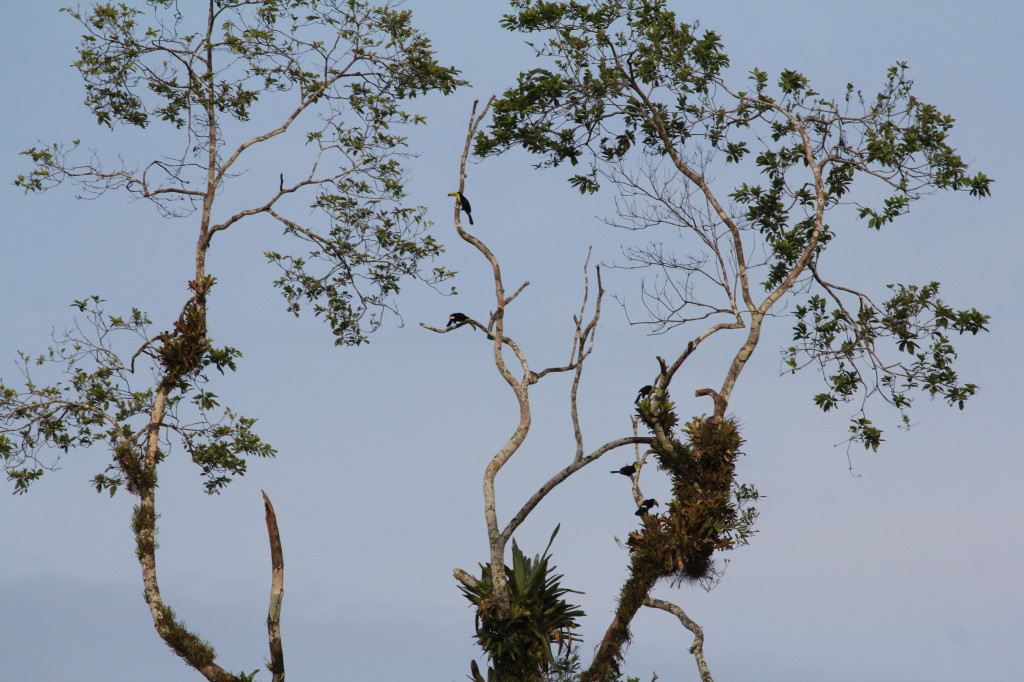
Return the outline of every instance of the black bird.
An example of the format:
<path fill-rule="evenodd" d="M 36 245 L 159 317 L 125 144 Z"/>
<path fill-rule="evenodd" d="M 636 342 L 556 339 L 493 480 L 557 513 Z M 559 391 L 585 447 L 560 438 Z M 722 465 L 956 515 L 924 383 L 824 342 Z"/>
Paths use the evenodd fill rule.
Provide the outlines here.
<path fill-rule="evenodd" d="M 639 391 L 636 399 L 634 404 L 638 404 L 641 399 L 645 399 L 649 397 L 653 392 L 655 388 L 651 385 L 644 385 Z"/>
<path fill-rule="evenodd" d="M 643 501 L 635 513 L 638 516 L 642 516 L 648 514 L 653 506 L 659 506 L 658 502 L 652 498 Z"/>
<path fill-rule="evenodd" d="M 471 205 L 467 198 L 459 192 L 452 192 L 447 196 L 453 196 L 457 198 L 458 204 L 466 214 L 470 225 L 473 225 L 474 223 L 471 213 Z"/>
<path fill-rule="evenodd" d="M 636 469 L 635 463 L 623 467 L 618 470 L 611 471 L 610 473 L 617 474 L 615 473 L 621 474 L 625 476 L 630 477 L 635 473 Z"/>
<path fill-rule="evenodd" d="M 451 314 L 447 323 L 446 327 L 451 327 L 453 324 L 457 324 L 465 321 L 469 319 L 467 315 L 459 312 Z"/>

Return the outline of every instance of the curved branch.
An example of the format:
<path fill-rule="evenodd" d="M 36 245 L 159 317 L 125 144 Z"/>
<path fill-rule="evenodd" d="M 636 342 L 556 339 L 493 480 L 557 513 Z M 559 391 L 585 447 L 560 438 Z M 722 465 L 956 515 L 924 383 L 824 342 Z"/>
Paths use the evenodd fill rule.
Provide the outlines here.
<path fill-rule="evenodd" d="M 454 214 L 455 225 L 460 237 L 478 249 L 490 263 L 493 270 L 498 309 L 501 310 L 505 304 L 503 286 L 500 271 L 500 266 L 496 258 L 487 246 L 477 238 L 464 230 L 461 219 L 461 211 L 459 203 L 455 201 Z M 491 95 L 479 116 L 475 116 L 479 100 L 474 100 L 471 112 L 471 118 L 463 153 L 460 158 L 459 177 L 459 186 L 458 190 L 461 195 L 464 191 L 466 175 L 465 168 L 471 148 L 472 141 L 480 124 L 485 117 L 496 96 Z"/>
<path fill-rule="evenodd" d="M 136 540 L 136 551 L 142 571 L 145 599 L 150 609 L 154 625 L 159 635 L 172 651 L 199 672 L 211 682 L 234 682 L 236 678 L 214 662 L 215 653 L 212 647 L 189 630 L 177 618 L 173 610 L 163 601 L 160 591 L 156 566 L 156 529 L 155 492 L 157 485 L 156 467 L 159 459 L 159 427 L 166 409 L 168 388 L 162 387 L 158 391 L 151 413 L 141 488 L 139 492 L 140 504 L 135 508 L 132 520 L 132 527 Z"/>
<path fill-rule="evenodd" d="M 703 651 L 704 634 L 701 626 L 687 616 L 685 612 L 677 605 L 658 599 L 648 597 L 642 602 L 646 606 L 663 610 L 676 616 L 684 626 L 694 634 L 694 640 L 689 650 L 695 657 L 702 682 L 713 682 Z"/>
<path fill-rule="evenodd" d="M 519 422 L 509 438 L 493 457 L 486 467 L 483 482 L 484 512 L 489 541 L 491 574 L 496 617 L 500 619 L 507 617 L 510 607 L 510 597 L 504 567 L 504 551 L 506 540 L 498 529 L 495 494 L 495 479 L 498 472 L 523 443 L 531 425 L 531 415 L 528 396 L 528 386 L 532 378 L 524 356 L 512 342 L 508 342 L 523 366 L 523 382 L 517 381 L 506 365 L 502 353 L 502 345 L 507 342 L 504 337 L 503 315 L 506 304 L 499 263 L 493 253 L 478 239 L 464 230 L 461 221 L 461 211 L 459 202 L 455 202 L 454 213 L 455 226 L 461 238 L 476 247 L 492 266 L 497 307 L 487 328 L 493 327 L 493 351 L 496 368 L 515 394 L 520 414 Z M 474 135 L 487 113 L 493 100 L 493 95 L 484 107 L 480 115 L 476 115 L 478 100 L 473 103 L 464 149 L 460 159 L 459 174 L 459 194 L 463 193 L 466 175 L 465 169 Z"/>

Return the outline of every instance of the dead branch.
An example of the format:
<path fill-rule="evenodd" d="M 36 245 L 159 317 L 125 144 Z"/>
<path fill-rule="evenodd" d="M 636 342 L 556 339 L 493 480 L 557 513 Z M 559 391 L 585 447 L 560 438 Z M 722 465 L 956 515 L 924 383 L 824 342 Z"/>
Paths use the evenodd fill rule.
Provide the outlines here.
<path fill-rule="evenodd" d="M 280 622 L 281 606 L 283 598 L 284 562 L 280 535 L 275 512 L 270 500 L 265 492 L 261 491 L 264 501 L 267 527 L 271 553 L 272 577 L 270 601 L 267 615 L 268 638 L 271 658 L 267 668 L 273 673 L 272 682 L 284 682 L 285 676 L 284 658 L 281 637 Z"/>

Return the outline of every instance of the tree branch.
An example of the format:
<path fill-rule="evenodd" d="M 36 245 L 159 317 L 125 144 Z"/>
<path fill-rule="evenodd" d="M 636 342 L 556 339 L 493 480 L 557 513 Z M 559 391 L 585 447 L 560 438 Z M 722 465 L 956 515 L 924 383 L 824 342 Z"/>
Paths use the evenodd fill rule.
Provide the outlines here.
<path fill-rule="evenodd" d="M 650 444 L 654 439 L 650 437 L 623 437 L 604 444 L 585 457 L 577 459 L 550 478 L 538 491 L 533 494 L 511 520 L 502 532 L 500 536 L 503 542 L 507 542 L 515 531 L 544 497 L 562 482 L 574 473 L 599 458 L 606 453 L 616 448 L 632 444 Z"/>
<path fill-rule="evenodd" d="M 694 655 L 702 682 L 713 682 L 703 651 L 704 634 L 702 628 L 694 621 L 690 619 L 680 607 L 672 603 L 658 599 L 647 597 L 643 602 L 645 606 L 660 609 L 675 615 L 680 621 L 682 625 L 694 634 L 694 640 L 689 650 Z"/>
<path fill-rule="evenodd" d="M 280 624 L 281 606 L 283 597 L 284 563 L 282 546 L 275 511 L 269 498 L 265 492 L 261 491 L 264 500 L 266 520 L 271 553 L 272 576 L 271 591 L 267 620 L 269 648 L 271 658 L 267 668 L 273 673 L 272 682 L 284 682 L 285 676 L 284 657 L 281 636 Z"/>

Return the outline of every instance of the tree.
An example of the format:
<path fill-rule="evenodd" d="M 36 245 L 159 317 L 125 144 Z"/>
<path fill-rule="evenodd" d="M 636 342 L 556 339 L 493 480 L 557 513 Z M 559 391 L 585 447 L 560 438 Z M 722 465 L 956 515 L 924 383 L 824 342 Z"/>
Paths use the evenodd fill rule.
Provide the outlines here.
<path fill-rule="evenodd" d="M 110 447 L 111 462 L 92 479 L 97 491 L 113 495 L 121 488 L 140 499 L 131 519 L 146 597 L 157 632 L 176 654 L 210 680 L 252 679 L 221 668 L 212 647 L 184 626 L 161 596 L 156 571 L 157 466 L 178 446 L 199 466 L 208 493 L 215 493 L 246 471 L 246 457 L 272 457 L 276 452 L 253 431 L 255 421 L 221 405 L 209 387 L 211 370 L 234 370 L 241 352 L 229 346 L 216 346 L 208 335 L 207 304 L 216 280 L 205 266 L 214 236 L 260 215 L 272 218 L 309 249 L 304 255 L 266 254 L 283 272 L 275 283 L 296 315 L 306 304 L 329 324 L 338 344 L 359 345 L 379 324 L 405 277 L 436 283 L 450 277 L 448 270 L 426 266 L 442 249 L 426 231 L 425 208 L 405 206 L 402 162 L 407 142 L 397 131 L 425 120 L 403 108 L 407 99 L 435 92 L 447 94 L 462 84 L 453 68 L 437 63 L 428 40 L 412 26 L 410 12 L 359 1 L 313 0 L 209 0 L 204 15 L 185 15 L 172 0 L 147 0 L 150 12 L 126 5 L 98 4 L 86 10 L 65 9 L 85 30 L 75 64 L 85 82 L 86 104 L 102 125 L 147 128 L 154 123 L 169 126 L 168 148 L 137 165 L 104 166 L 94 152 L 88 161 L 75 161 L 80 142 L 28 149 L 35 168 L 15 181 L 27 191 L 40 192 L 70 181 L 89 197 L 117 189 L 151 202 L 163 217 L 191 221 L 196 231 L 194 277 L 188 284 L 191 293 L 170 329 L 154 333 L 148 316 L 137 308 L 127 315 L 107 315 L 98 295 L 74 302 L 82 318 L 44 354 L 23 356 L 24 389 L 0 383 L 0 456 L 16 492 L 24 492 L 56 462 L 54 454 L 99 444 Z M 223 200 L 223 189 L 243 172 L 242 161 L 274 143 L 307 165 L 300 176 L 267 178 L 240 207 Z M 273 678 L 285 678 L 278 622 L 283 565 L 273 509 L 265 499 L 273 558 L 273 593 L 268 624 Z M 36 367 L 63 372 L 63 379 L 36 381 Z"/>
<path fill-rule="evenodd" d="M 514 535 L 543 498 L 568 477 L 614 448 L 634 446 L 635 462 L 631 483 L 638 510 L 640 528 L 627 544 L 631 571 L 612 625 L 587 673 L 591 679 L 612 679 L 634 614 L 641 605 L 664 610 L 675 615 L 694 635 L 693 652 L 703 679 L 711 679 L 700 647 L 703 639 L 700 629 L 677 605 L 644 596 L 649 582 L 664 582 L 663 577 L 689 579 L 696 573 L 713 577 L 715 553 L 745 540 L 742 531 L 749 531 L 753 519 L 751 507 L 742 505 L 756 500 L 756 490 L 745 488 L 733 478 L 731 466 L 742 447 L 740 433 L 728 412 L 731 392 L 761 337 L 753 329 L 784 313 L 783 302 L 803 294 L 806 286 L 823 290 L 810 267 L 822 271 L 824 247 L 835 247 L 837 254 L 845 240 L 835 238 L 848 231 L 840 228 L 857 219 L 858 206 L 840 203 L 824 203 L 830 220 L 815 231 L 810 222 L 802 233 L 797 228 L 803 219 L 815 217 L 819 185 L 825 185 L 826 195 L 834 189 L 814 176 L 810 163 L 804 166 L 805 144 L 796 155 L 796 161 L 773 161 L 767 151 L 793 153 L 803 140 L 800 131 L 815 130 L 812 119 L 802 118 L 790 123 L 785 113 L 794 114 L 795 93 L 779 97 L 776 85 L 765 85 L 766 93 L 752 95 L 746 123 L 734 117 L 743 100 L 724 89 L 728 74 L 710 62 L 707 68 L 716 74 L 706 82 L 706 91 L 694 90 L 705 66 L 693 69 L 697 55 L 722 55 L 716 39 L 702 47 L 690 44 L 709 39 L 697 35 L 696 27 L 678 26 L 664 16 L 663 8 L 658 3 L 605 2 L 595 6 L 565 3 L 519 3 L 521 17 L 531 8 L 543 13 L 546 21 L 566 27 L 565 45 L 550 46 L 565 53 L 578 48 L 577 59 L 563 68 L 532 72 L 527 80 L 536 77 L 539 85 L 552 86 L 551 97 L 528 81 L 522 89 L 528 106 L 499 111 L 498 121 L 510 114 L 509 136 L 500 141 L 501 125 L 495 127 L 480 145 L 495 144 L 491 152 L 524 143 L 515 137 L 517 125 L 525 133 L 538 133 L 537 152 L 543 154 L 561 144 L 566 152 L 578 152 L 568 157 L 591 167 L 575 179 L 578 186 L 588 191 L 609 182 L 621 190 L 623 215 L 613 222 L 632 228 L 680 225 L 689 239 L 680 247 L 660 245 L 633 251 L 639 265 L 647 265 L 662 275 L 644 290 L 653 318 L 649 321 L 655 331 L 687 334 L 676 354 L 657 364 L 658 376 L 645 400 L 638 400 L 634 431 L 595 449 L 584 449 L 579 425 L 576 393 L 585 359 L 590 356 L 599 315 L 598 309 L 604 292 L 597 269 L 585 269 L 586 277 L 597 283 L 595 298 L 589 295 L 589 281 L 585 284 L 584 303 L 574 325 L 569 363 L 540 371 L 531 371 L 526 352 L 506 332 L 516 334 L 505 314 L 517 300 L 520 289 L 507 296 L 495 255 L 475 236 L 464 232 L 457 208 L 455 222 L 462 239 L 476 246 L 495 276 L 495 312 L 480 322 L 470 319 L 460 326 L 433 330 L 439 333 L 468 333 L 471 328 L 487 332 L 474 335 L 477 340 L 490 342 L 497 368 L 517 400 L 515 435 L 489 459 L 484 479 L 485 520 L 488 533 L 488 556 L 476 577 L 460 570 L 457 575 L 472 603 L 480 609 L 477 633 L 493 668 L 487 674 L 504 674 L 497 668 L 525 665 L 514 673 L 563 680 L 576 679 L 579 668 L 578 653 L 573 653 L 572 629 L 579 618 L 564 586 L 574 582 L 553 573 L 550 547 L 531 561 L 516 545 Z M 530 387 L 549 374 L 573 375 L 569 415 L 575 427 L 577 448 L 566 457 L 565 468 L 552 472 L 537 493 L 513 507 L 517 512 L 507 521 L 499 517 L 495 504 L 495 480 L 516 452 L 531 424 Z M 181 332 L 167 332 L 155 340 L 142 313 L 113 318 L 98 313 L 96 299 L 86 298 L 78 302 L 86 316 L 99 315 L 97 325 L 108 325 L 108 332 L 84 324 L 91 336 L 81 341 L 84 331 L 62 347 L 73 353 L 86 350 L 77 366 L 87 366 L 82 373 L 72 372 L 73 388 L 89 399 L 108 389 L 97 379 L 93 357 L 104 358 L 115 368 L 111 375 L 120 388 L 120 400 L 129 407 L 135 393 L 152 402 L 144 390 L 124 386 L 122 379 L 133 379 L 135 366 L 148 363 L 158 372 L 153 385 L 158 386 L 165 370 L 157 352 L 176 341 L 191 338 L 206 339 L 206 334 L 189 333 L 190 321 L 197 319 L 196 305 L 182 312 Z M 729 332 L 744 337 L 738 341 L 740 350 L 734 357 L 742 360 L 738 367 L 732 361 L 722 368 L 723 384 L 699 393 L 713 398 L 716 412 L 721 405 L 723 414 L 681 419 L 669 393 L 679 396 L 696 387 L 684 385 L 680 365 L 698 359 L 696 349 L 709 337 L 729 344 Z M 193 416 L 205 404 L 216 414 L 215 396 L 208 392 L 198 376 L 185 378 L 196 389 L 190 393 L 196 404 L 181 398 L 185 389 L 176 389 L 166 401 L 178 398 L 178 416 L 167 414 L 161 422 L 152 422 L 148 403 L 134 417 L 134 433 L 162 429 L 165 436 L 157 451 L 159 458 L 169 454 L 169 442 L 190 427 L 199 432 L 208 427 Z M 17 439 L 26 432 L 31 437 L 47 437 L 57 428 L 70 423 L 69 438 L 51 441 L 54 445 L 72 447 L 87 443 L 70 437 L 82 433 L 83 425 L 71 419 L 90 416 L 89 402 L 68 403 L 66 412 L 38 422 L 43 430 L 36 432 L 17 431 L 9 433 L 10 471 L 28 476 L 45 471 L 46 460 L 35 466 L 30 458 L 42 456 L 43 449 L 15 449 Z M 629 68 L 612 59 L 594 66 L 590 48 L 620 47 L 615 33 L 621 29 L 626 50 L 635 49 L 634 64 L 642 62 L 646 50 L 668 53 L 647 58 L 654 74 L 650 81 L 639 81 L 663 96 L 663 107 L 646 105 L 629 83 Z M 885 176 L 877 178 L 879 159 L 860 159 L 863 169 L 856 171 L 843 200 L 856 197 L 869 209 L 881 214 L 877 198 L 863 182 L 886 181 Z M 758 290 L 758 277 L 767 283 L 771 266 L 788 258 L 793 258 L 792 268 L 803 267 L 802 274 L 761 314 L 761 303 L 782 284 Z M 640 482 L 647 484 L 653 470 L 646 463 L 658 464 L 672 479 L 672 499 L 654 510 L 646 505 Z M 875 346 L 876 353 L 854 354 L 861 366 L 871 368 L 873 359 L 906 352 L 883 325 L 879 336 L 860 339 Z M 499 631 L 513 617 L 525 644 L 511 652 L 489 648 L 482 635 Z M 744 181 L 755 184 L 761 197 L 772 193 L 781 205 L 769 220 L 769 205 L 723 194 Z M 665 116 L 671 113 L 695 126 L 693 132 L 679 131 L 685 143 L 666 145 L 663 139 Z M 729 159 L 729 147 L 711 142 L 719 109 L 703 107 L 720 104 L 722 139 L 756 149 L 757 153 L 737 151 L 735 161 Z M 812 351 L 821 352 L 817 338 L 811 333 L 829 319 L 815 320 L 819 308 L 806 304 L 807 342 Z M 872 121 L 842 123 L 859 131 L 861 148 L 869 126 L 881 130 L 887 114 L 883 112 Z M 822 340 L 843 352 L 842 319 L 833 329 L 824 328 Z M 916 332 L 912 328 L 910 318 L 892 326 L 918 334 L 941 328 L 936 320 L 925 319 Z M 938 186 L 932 169 L 924 168 L 922 192 Z M 127 487 L 132 481 L 117 465 L 103 474 L 111 479 L 120 478 Z M 620 141 L 622 135 L 622 156 L 601 157 L 604 137 L 613 152 Z M 556 614 L 552 620 L 531 617 L 538 603 Z M 316 283 L 298 274 L 288 283 L 309 285 L 309 291 L 321 292 Z M 963 176 L 976 183 L 978 194 L 987 193 L 987 178 Z M 186 356 L 197 344 L 180 343 L 175 346 L 178 356 Z M 806 185 L 810 187 L 811 201 L 807 205 L 795 195 Z M 675 156 L 704 184 L 692 180 L 678 168 Z M 737 244 L 743 247 L 744 279 L 735 256 Z M 93 429 L 99 443 L 108 443 L 102 423 Z M 208 482 L 231 473 L 210 467 Z M 289 303 L 318 305 L 300 295 L 289 298 Z M 280 197 L 273 212 L 284 216 L 282 207 L 291 195 Z M 284 180 L 275 173 L 271 183 L 262 186 L 284 187 Z M 832 285 L 835 295 L 840 298 L 857 296 Z M 723 217 L 710 202 L 709 193 L 725 208 Z M 753 205 L 765 214 L 762 221 L 748 214 Z M 772 122 L 782 125 L 780 139 L 773 139 Z M 803 259 L 804 250 L 813 242 L 816 247 L 810 259 Z M 324 316 L 337 310 L 319 299 Z M 688 109 L 678 101 L 684 94 L 696 109 Z M 819 162 L 827 158 L 828 149 L 815 149 Z M 46 184 L 48 176 L 28 176 L 24 181 L 38 180 Z M 762 175 L 761 167 L 771 169 L 773 163 L 781 170 Z M 224 439 L 229 447 L 237 440 L 230 431 Z M 692 240 L 705 245 L 703 253 L 692 248 Z M 11 412 L 11 417 L 33 417 L 27 412 Z M 510 561 L 505 558 L 509 540 L 513 541 Z M 119 407 L 111 403 L 109 410 L 119 419 Z M 558 163 L 558 155 L 545 157 L 545 163 Z M 841 161 L 833 160 L 821 167 L 830 170 Z M 579 105 L 579 111 L 557 107 L 566 104 Z M 760 139 L 750 131 L 768 128 Z M 231 454 L 229 450 L 214 448 L 207 452 Z M 766 256 L 754 247 L 768 244 Z M 769 166 L 759 166 L 756 160 L 764 156 Z M 724 190 L 719 185 L 712 177 L 724 178 Z M 861 374 L 870 386 L 871 371 Z M 925 311 L 932 298 L 926 298 L 920 309 Z M 124 359 L 114 365 L 112 352 Z M 587 79 L 587 69 L 601 77 Z M 560 646 L 565 641 L 571 649 L 566 654 Z M 520 95 L 515 89 L 503 102 Z M 136 332 L 138 341 L 123 341 Z M 118 350 L 112 347 L 115 340 L 124 342 Z M 281 574 L 275 561 L 275 583 Z M 940 150 L 947 142 L 929 144 Z M 244 465 L 243 451 L 234 452 Z M 825 295 L 826 312 L 833 305 Z M 831 357 L 823 353 L 819 360 L 827 362 Z M 131 470 L 135 461 L 129 457 L 126 462 Z M 221 122 L 228 127 L 234 125 L 230 119 Z M 859 103 L 853 90 L 853 107 Z M 692 329 L 703 322 L 708 328 Z M 640 423 L 649 433 L 640 434 Z M 26 408 L 38 404 L 24 401 Z M 755 302 L 752 309 L 745 295 Z M 814 105 L 814 96 L 804 103 Z M 888 227 L 885 222 L 871 227 Z M 885 312 L 884 303 L 875 307 Z M 201 309 L 205 321 L 205 300 Z M 145 351 L 132 355 L 141 346 Z M 476 199 L 471 186 L 468 194 Z M 218 459 L 204 460 L 213 465 Z"/>
<path fill-rule="evenodd" d="M 628 436 L 612 440 L 586 454 L 578 417 L 577 390 L 586 361 L 592 352 L 604 292 L 597 269 L 597 294 L 589 321 L 585 322 L 590 295 L 589 276 L 585 276 L 583 300 L 579 314 L 573 317 L 574 325 L 568 364 L 534 371 L 521 347 L 505 332 L 505 310 L 530 283 L 525 282 L 508 296 L 498 259 L 482 240 L 466 231 L 461 221 L 461 206 L 456 202 L 454 222 L 459 236 L 478 250 L 491 269 L 496 308 L 484 325 L 470 318 L 444 330 L 421 325 L 437 333 L 454 332 L 467 325 L 484 332 L 484 338 L 492 343 L 495 367 L 514 395 L 518 409 L 518 422 L 511 436 L 489 461 L 484 474 L 483 491 L 490 560 L 479 580 L 460 568 L 454 571 L 463 592 L 477 608 L 478 640 L 492 660 L 487 679 L 496 682 L 543 679 L 554 662 L 549 650 L 552 640 L 571 639 L 576 616 L 584 615 L 561 598 L 566 591 L 548 569 L 549 550 L 530 564 L 514 544 L 512 568 L 505 566 L 505 550 L 513 534 L 536 506 L 561 482 L 606 452 L 631 444 L 646 443 L 651 439 Z M 554 475 L 527 501 L 502 529 L 497 517 L 495 484 L 498 474 L 523 444 L 533 424 L 529 388 L 548 375 L 572 372 L 573 379 L 569 395 L 576 449 L 570 464 Z M 467 161 L 474 135 L 489 111 L 490 101 L 477 117 L 475 101 L 460 165 L 459 196 L 464 193 Z M 506 347 L 512 353 L 519 376 L 510 368 L 504 354 Z M 472 672 L 476 682 L 485 681 L 473 661 Z"/>
<path fill-rule="evenodd" d="M 598 285 L 592 314 L 587 312 L 590 298 L 589 259 L 585 268 L 583 301 L 579 313 L 573 316 L 574 329 L 568 364 L 534 371 L 523 348 L 506 333 L 505 312 L 529 283 L 525 283 L 508 297 L 498 258 L 480 238 L 465 231 L 457 203 L 454 219 L 458 235 L 476 248 L 491 268 L 496 308 L 484 324 L 465 316 L 444 330 L 421 324 L 435 333 L 451 333 L 467 326 L 480 331 L 492 345 L 495 367 L 514 394 L 518 408 L 518 424 L 504 445 L 493 455 L 485 470 L 483 485 L 484 511 L 490 558 L 479 579 L 458 568 L 454 572 L 464 594 L 477 609 L 477 639 L 491 661 L 486 679 L 473 661 L 471 671 L 476 682 L 508 682 L 522 680 L 575 679 L 579 658 L 572 643 L 577 617 L 585 615 L 563 598 L 567 590 L 549 566 L 551 542 L 543 554 L 530 563 L 513 541 L 511 568 L 505 564 L 505 550 L 514 533 L 543 499 L 568 478 L 607 453 L 627 445 L 635 448 L 635 462 L 628 470 L 642 528 L 629 534 L 628 544 L 632 553 L 632 574 L 621 592 L 620 611 L 630 611 L 627 619 L 618 614 L 584 679 L 601 669 L 600 679 L 618 679 L 618 670 L 611 670 L 614 654 L 628 638 L 628 622 L 642 604 L 671 611 L 697 636 L 693 651 L 704 671 L 700 629 L 677 606 L 647 598 L 652 586 L 662 577 L 697 580 L 713 577 L 711 554 L 747 543 L 757 513 L 750 503 L 758 498 L 755 488 L 734 482 L 734 464 L 741 442 L 734 420 L 725 420 L 714 432 L 698 419 L 686 425 L 687 439 L 681 442 L 674 432 L 679 419 L 665 392 L 658 388 L 660 399 L 653 403 L 648 390 L 633 421 L 633 435 L 614 438 L 587 453 L 579 418 L 578 391 L 585 364 L 593 352 L 604 292 L 599 266 L 595 270 Z M 568 397 L 576 447 L 569 464 L 552 475 L 501 528 L 497 512 L 496 478 L 522 446 L 533 424 L 530 388 L 546 376 L 572 372 Z M 640 474 L 650 454 L 673 481 L 672 498 L 661 515 L 652 511 L 655 501 L 646 499 L 640 487 Z M 474 107 L 460 167 L 459 195 L 464 190 L 465 168 L 472 141 L 489 108 L 490 101 L 478 117 Z M 640 421 L 657 434 L 656 438 L 636 434 Z M 558 643 L 560 652 L 568 641 L 569 649 L 560 659 L 551 654 L 551 644 Z M 639 445 L 650 448 L 641 455 Z"/>
<path fill-rule="evenodd" d="M 612 224 L 631 229 L 667 227 L 687 236 L 682 256 L 663 243 L 627 251 L 635 265 L 656 269 L 658 277 L 643 288 L 652 330 L 688 334 L 675 359 L 658 358 L 658 375 L 636 415 L 653 435 L 644 442 L 673 483 L 673 499 L 666 514 L 645 515 L 644 530 L 630 537 L 630 571 L 611 625 L 582 681 L 614 679 L 633 617 L 641 605 L 665 609 L 692 623 L 677 606 L 649 599 L 650 590 L 660 579 L 701 580 L 711 576 L 713 553 L 747 539 L 756 513 L 744 504 L 757 498 L 756 489 L 734 481 L 733 462 L 742 442 L 737 422 L 726 413 L 736 384 L 761 340 L 763 326 L 795 298 L 793 344 L 784 350 L 789 369 L 819 368 L 827 389 L 813 398 L 825 412 L 859 399 L 849 427 L 850 440 L 875 451 L 884 435 L 868 416 L 869 399 L 876 396 L 896 409 L 906 425 L 914 393 L 921 392 L 961 408 L 978 386 L 959 380 L 951 335 L 984 332 L 989 317 L 973 309 L 952 309 L 939 298 L 939 284 L 889 284 L 891 298 L 877 302 L 865 285 L 832 282 L 825 257 L 858 222 L 870 230 L 883 230 L 922 197 L 947 188 L 987 197 L 992 179 L 971 171 L 949 141 L 954 119 L 916 97 L 906 64 L 893 65 L 876 95 L 867 95 L 850 84 L 838 97 L 819 94 L 804 74 L 786 69 L 774 77 L 756 68 L 737 85 L 718 35 L 678 21 L 661 0 L 611 0 L 595 3 L 512 0 L 514 12 L 503 19 L 506 29 L 542 35 L 532 43 L 543 65 L 525 72 L 495 103 L 491 128 L 476 137 L 476 154 L 486 157 L 518 146 L 541 157 L 540 166 L 585 165 L 570 181 L 582 193 L 594 193 L 607 181 L 619 192 L 619 214 Z M 696 387 L 695 396 L 712 398 L 711 415 L 691 418 L 681 440 L 669 391 L 679 370 L 711 336 L 728 344 L 730 330 L 741 336 L 717 388 Z M 523 359 L 524 378 L 517 383 L 503 370 L 501 321 L 506 304 L 497 266 L 489 256 L 495 272 L 497 309 L 486 329 L 494 338 L 495 362 L 521 402 L 521 428 L 529 428 L 529 412 L 522 407 L 531 375 Z M 503 550 L 493 512 L 493 476 L 512 453 L 499 454 L 487 469 L 484 489 L 494 590 L 499 593 Z M 711 679 L 699 648 L 700 628 L 694 628 L 695 652 L 703 679 Z"/>

